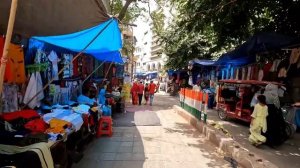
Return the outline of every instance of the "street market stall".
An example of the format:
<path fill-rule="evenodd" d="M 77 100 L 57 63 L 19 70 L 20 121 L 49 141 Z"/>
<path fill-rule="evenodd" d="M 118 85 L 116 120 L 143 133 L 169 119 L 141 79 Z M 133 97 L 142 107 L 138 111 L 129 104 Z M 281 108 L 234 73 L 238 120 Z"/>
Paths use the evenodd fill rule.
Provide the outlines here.
<path fill-rule="evenodd" d="M 116 19 L 107 17 L 103 4 L 95 0 L 77 2 L 65 1 L 61 3 L 52 3 L 61 5 L 58 9 L 67 5 L 81 8 L 85 6 L 90 9 L 88 13 L 96 11 L 97 21 L 81 18 L 87 15 L 81 15 L 78 19 L 78 24 L 74 22 L 73 27 L 69 25 L 63 29 L 59 29 L 60 23 L 53 27 L 48 24 L 43 25 L 41 21 L 28 25 L 24 25 L 29 16 L 40 16 L 34 21 L 40 21 L 41 15 L 45 15 L 45 20 L 51 24 L 48 12 L 53 10 L 50 3 L 38 3 L 33 0 L 25 3 L 20 2 L 16 22 L 16 32 L 22 35 L 45 35 L 62 34 L 66 31 L 72 32 L 79 31 L 71 34 L 55 36 L 33 36 L 28 41 L 24 38 L 18 43 L 10 44 L 12 32 L 12 23 L 10 18 L 7 36 L 0 37 L 0 50 L 4 52 L 1 62 L 1 73 L 5 71 L 2 76 L 4 83 L 2 93 L 2 99 L 0 121 L 1 142 L 0 161 L 0 166 L 14 166 L 19 167 L 25 164 L 31 167 L 71 167 L 73 161 L 77 162 L 82 158 L 84 146 L 95 136 L 99 137 L 103 134 L 111 135 L 111 116 L 112 107 L 108 106 L 111 102 L 100 102 L 97 93 L 101 88 L 105 88 L 111 83 L 119 84 L 110 80 L 108 83 L 105 78 L 117 76 L 116 71 L 117 65 L 123 63 L 119 50 L 122 48 L 121 33 Z M 35 3 L 45 7 L 40 14 L 28 15 Z M 1 17 L 7 16 L 8 3 L 0 3 Z M 94 78 L 96 70 L 103 71 L 102 80 L 95 82 Z M 16 9 L 17 1 L 13 0 L 11 14 L 15 14 L 12 9 Z M 1 18 L 1 27 L 6 25 Z M 104 99 L 111 98 L 104 94 Z M 116 88 L 113 96 L 116 96 Z M 94 86 L 96 82 L 99 86 Z M 81 4 L 83 6 L 75 6 Z"/>

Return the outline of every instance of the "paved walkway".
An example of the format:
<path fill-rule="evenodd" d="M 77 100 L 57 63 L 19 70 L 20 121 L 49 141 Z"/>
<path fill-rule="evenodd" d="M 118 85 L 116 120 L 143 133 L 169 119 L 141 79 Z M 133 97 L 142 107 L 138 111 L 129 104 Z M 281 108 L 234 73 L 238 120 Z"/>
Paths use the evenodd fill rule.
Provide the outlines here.
<path fill-rule="evenodd" d="M 248 150 L 252 153 L 263 157 L 276 165 L 281 168 L 299 168 L 300 166 L 300 133 L 296 133 L 293 138 L 288 139 L 285 143 L 280 146 L 276 148 L 271 148 L 265 145 L 263 145 L 258 148 L 251 145 L 248 140 L 249 125 L 237 120 L 230 119 L 232 120 L 224 121 L 220 120 L 217 114 L 217 111 L 213 110 L 209 110 L 208 113 L 208 120 L 210 120 L 218 123 L 224 127 L 233 137 L 233 139 L 239 143 Z"/>
<path fill-rule="evenodd" d="M 221 157 L 216 151 L 217 149 L 203 138 L 200 134 L 170 108 L 173 104 L 177 104 L 177 100 L 166 96 L 156 96 L 155 105 L 151 107 L 143 107 L 150 113 L 156 113 L 160 120 L 161 126 L 143 126 L 121 127 L 115 127 L 113 137 L 109 138 L 105 137 L 94 140 L 86 149 L 84 157 L 79 163 L 74 165 L 75 168 L 148 168 L 211 168 L 231 168 L 230 164 Z M 136 111 L 140 111 L 144 108 L 138 106 L 134 107 L 130 107 L 130 110 Z"/>

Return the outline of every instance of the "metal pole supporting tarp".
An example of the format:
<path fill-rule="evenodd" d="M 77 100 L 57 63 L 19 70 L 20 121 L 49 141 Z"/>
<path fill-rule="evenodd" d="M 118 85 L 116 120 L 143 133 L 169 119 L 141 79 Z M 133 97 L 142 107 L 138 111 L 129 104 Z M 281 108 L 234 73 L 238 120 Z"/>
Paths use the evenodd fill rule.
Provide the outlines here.
<path fill-rule="evenodd" d="M 3 53 L 0 53 L 1 54 L 2 54 L 0 69 L 0 108 L 2 112 L 2 95 L 3 87 L 4 77 L 6 66 L 7 60 L 9 59 L 8 56 L 8 52 L 12 35 L 14 26 L 16 13 L 17 9 L 18 0 L 12 0 L 11 5 L 9 20 L 7 30 L 5 42 L 3 50 Z"/>

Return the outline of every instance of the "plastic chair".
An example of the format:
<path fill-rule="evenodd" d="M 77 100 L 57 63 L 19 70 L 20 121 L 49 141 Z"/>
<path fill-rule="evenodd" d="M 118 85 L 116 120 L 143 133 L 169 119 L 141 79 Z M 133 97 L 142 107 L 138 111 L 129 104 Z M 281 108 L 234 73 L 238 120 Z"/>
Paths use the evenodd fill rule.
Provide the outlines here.
<path fill-rule="evenodd" d="M 111 137 L 113 133 L 112 126 L 112 118 L 109 116 L 102 116 L 100 119 L 99 126 L 98 124 L 97 138 L 101 137 L 103 135 L 107 135 Z"/>

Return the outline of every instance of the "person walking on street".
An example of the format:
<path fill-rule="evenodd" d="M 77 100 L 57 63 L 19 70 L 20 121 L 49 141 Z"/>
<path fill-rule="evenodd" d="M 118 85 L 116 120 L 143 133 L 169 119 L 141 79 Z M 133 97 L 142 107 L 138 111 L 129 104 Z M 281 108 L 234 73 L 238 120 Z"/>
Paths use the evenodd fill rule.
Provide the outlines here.
<path fill-rule="evenodd" d="M 145 105 L 147 105 L 149 100 L 150 93 L 149 92 L 149 86 L 147 82 L 144 89 L 144 97 L 146 102 Z"/>
<path fill-rule="evenodd" d="M 158 92 L 159 94 L 160 88 L 160 83 L 159 80 L 156 86 L 156 92 Z"/>
<path fill-rule="evenodd" d="M 138 103 L 138 86 L 137 82 L 134 82 L 132 88 L 131 88 L 132 102 L 133 105 L 137 105 Z"/>
<path fill-rule="evenodd" d="M 154 105 L 153 104 L 154 95 L 157 89 L 156 83 L 155 85 L 153 82 L 154 81 L 150 81 L 149 89 L 150 99 L 150 106 Z"/>
<path fill-rule="evenodd" d="M 144 87 L 144 85 L 142 81 L 140 81 L 140 83 L 138 85 L 138 91 L 139 105 L 141 105 L 143 97 Z"/>

